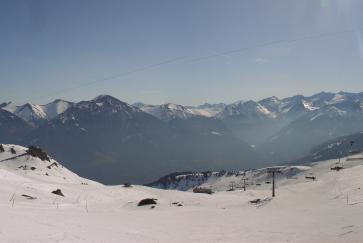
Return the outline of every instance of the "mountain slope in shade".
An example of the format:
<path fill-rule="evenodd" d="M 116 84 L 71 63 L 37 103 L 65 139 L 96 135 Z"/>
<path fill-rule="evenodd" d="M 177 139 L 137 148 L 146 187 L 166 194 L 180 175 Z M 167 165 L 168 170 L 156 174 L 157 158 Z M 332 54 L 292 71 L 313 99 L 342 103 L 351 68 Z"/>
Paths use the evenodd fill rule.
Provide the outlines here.
<path fill-rule="evenodd" d="M 271 158 L 278 160 L 288 161 L 297 159 L 309 153 L 310 149 L 328 140 L 363 130 L 363 115 L 361 101 L 353 100 L 342 100 L 338 102 L 331 103 L 317 110 L 312 111 L 292 122 L 278 133 L 269 139 L 266 143 L 262 145 L 260 149 L 268 153 Z"/>
<path fill-rule="evenodd" d="M 13 114 L 5 110 L 0 109 L 0 143 L 11 142 L 21 142 L 24 137 L 30 132 L 31 128 L 25 121 Z"/>
<path fill-rule="evenodd" d="M 147 171 L 152 175 L 155 171 L 153 168 L 153 163 L 163 163 L 164 159 L 159 162 L 154 159 L 155 155 L 161 151 L 160 143 L 155 141 L 161 141 L 160 136 L 165 133 L 166 128 L 162 122 L 136 108 L 109 96 L 100 96 L 95 99 L 90 101 L 83 101 L 76 104 L 58 117 L 39 127 L 29 138 L 35 143 L 45 148 L 57 158 L 63 161 L 70 168 L 74 171 L 78 172 L 87 177 L 110 183 L 123 182 L 137 178 L 142 180 L 143 176 L 148 176 Z M 140 168 L 143 168 L 142 172 L 136 173 Z"/>
<path fill-rule="evenodd" d="M 320 144 L 311 149 L 307 155 L 297 160 L 297 162 L 311 161 L 315 161 L 331 159 L 337 158 L 345 156 L 349 156 L 352 152 L 354 153 L 363 151 L 363 132 L 360 132 L 336 138 L 330 140 Z"/>

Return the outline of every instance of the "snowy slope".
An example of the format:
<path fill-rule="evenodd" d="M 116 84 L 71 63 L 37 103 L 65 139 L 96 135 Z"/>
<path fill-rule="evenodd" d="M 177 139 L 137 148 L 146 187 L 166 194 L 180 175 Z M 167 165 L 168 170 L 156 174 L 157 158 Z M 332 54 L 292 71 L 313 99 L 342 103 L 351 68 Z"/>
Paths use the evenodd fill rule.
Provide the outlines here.
<path fill-rule="evenodd" d="M 73 103 L 58 99 L 45 105 L 37 105 L 28 103 L 20 106 L 18 106 L 10 102 L 9 104 L 3 105 L 2 109 L 6 110 L 16 115 L 26 121 L 31 123 L 35 123 L 40 120 L 48 120 L 52 119 L 67 110 Z"/>
<path fill-rule="evenodd" d="M 215 116 L 223 110 L 226 106 L 226 104 L 222 103 L 214 104 L 204 103 L 204 104 L 194 107 L 187 107 L 196 115 L 198 115 L 208 117 L 213 117 Z"/>
<path fill-rule="evenodd" d="M 363 211 L 363 159 L 361 154 L 342 162 L 345 168 L 338 172 L 329 169 L 337 161 L 328 161 L 312 164 L 312 168 L 302 167 L 296 175 L 279 180 L 277 187 L 277 196 L 271 199 L 271 184 L 258 187 L 249 187 L 246 192 L 239 190 L 227 192 L 220 191 L 210 195 L 176 191 L 155 189 L 141 186 L 127 188 L 120 186 L 106 186 L 83 179 L 62 167 L 50 172 L 53 176 L 44 176 L 42 172 L 49 171 L 43 166 L 50 163 L 36 159 L 23 157 L 1 162 L 0 175 L 0 242 L 163 242 L 273 242 L 361 242 L 363 235 L 363 222 L 361 218 Z M 156 198 L 158 203 L 154 209 L 149 206 L 137 207 L 137 203 L 143 198 Z M 24 153 L 25 148 L 12 145 L 5 145 L 6 152 L 0 153 L 2 159 L 14 155 L 8 152 L 12 146 L 18 154 Z M 25 163 L 36 167 L 40 170 L 21 170 L 16 167 Z M 59 188 L 64 193 L 65 197 L 55 195 L 49 192 Z M 263 201 L 256 206 L 248 202 L 259 197 Z M 315 181 L 304 178 L 308 175 L 317 177 Z M 28 200 L 22 193 L 37 198 Z"/>
<path fill-rule="evenodd" d="M 27 153 L 28 148 L 16 145 L 9 145 L 3 144 L 4 152 L 0 152 L 0 172 L 3 176 L 11 178 L 13 175 L 15 179 L 23 177 L 21 180 L 28 181 L 34 180 L 49 183 L 74 183 L 91 182 L 88 180 L 80 177 L 74 173 L 70 171 L 64 167 L 59 163 L 53 159 L 47 160 L 42 161 L 41 159 L 32 156 Z M 15 153 L 10 152 L 14 148 Z"/>
<path fill-rule="evenodd" d="M 57 100 L 42 106 L 43 110 L 46 115 L 47 119 L 52 119 L 66 111 L 73 103 L 66 101 L 58 99 Z"/>
<path fill-rule="evenodd" d="M 40 105 L 35 105 L 27 103 L 27 104 L 21 106 L 17 106 L 11 103 L 6 106 L 2 108 L 16 115 L 24 120 L 28 122 L 34 122 L 38 120 L 45 119 L 47 115 L 46 114 L 43 109 Z"/>
<path fill-rule="evenodd" d="M 268 109 L 257 102 L 250 100 L 245 102 L 243 101 L 239 101 L 229 105 L 224 108 L 225 109 L 218 114 L 217 113 L 217 117 L 221 119 L 225 119 L 229 117 L 240 117 L 244 119 L 249 119 L 251 120 L 256 119 L 260 120 L 277 118 L 276 117 L 276 113 L 269 110 Z"/>
<path fill-rule="evenodd" d="M 167 103 L 162 105 L 150 105 L 139 102 L 132 105 L 139 108 L 145 112 L 150 114 L 160 119 L 165 121 L 169 121 L 176 118 L 183 119 L 189 118 L 195 116 L 209 117 L 213 117 L 217 114 L 223 110 L 226 105 L 222 103 L 218 104 L 210 104 L 206 103 L 202 105 L 198 106 L 184 106 L 176 104 L 171 103 Z"/>
<path fill-rule="evenodd" d="M 181 105 L 170 103 L 165 103 L 167 104 L 159 105 L 144 105 L 140 106 L 140 104 L 138 107 L 145 112 L 161 120 L 168 122 L 175 119 L 182 119 L 182 120 L 196 116 L 200 115 L 205 116 L 205 114 L 199 114 L 199 113 Z"/>

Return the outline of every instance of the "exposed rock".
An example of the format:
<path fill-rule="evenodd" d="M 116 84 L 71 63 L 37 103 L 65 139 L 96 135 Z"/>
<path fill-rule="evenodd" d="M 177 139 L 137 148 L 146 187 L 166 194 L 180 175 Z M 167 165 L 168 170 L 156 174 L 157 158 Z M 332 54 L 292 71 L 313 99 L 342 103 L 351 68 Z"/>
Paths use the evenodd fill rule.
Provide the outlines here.
<path fill-rule="evenodd" d="M 40 148 L 34 146 L 30 146 L 27 151 L 27 154 L 32 155 L 30 156 L 36 157 L 42 160 L 43 161 L 50 161 L 50 159 L 46 152 L 44 151 Z"/>
<path fill-rule="evenodd" d="M 213 194 L 213 191 L 211 189 L 207 188 L 197 187 L 198 188 L 194 188 L 193 191 L 195 193 L 202 193 L 209 194 Z"/>
<path fill-rule="evenodd" d="M 154 205 L 157 204 L 156 200 L 158 199 L 150 198 L 145 198 L 147 199 L 142 199 L 138 204 L 137 206 Z"/>
<path fill-rule="evenodd" d="M 173 205 L 180 207 L 183 206 L 183 203 L 181 202 L 172 202 L 172 206 Z"/>
<path fill-rule="evenodd" d="M 16 152 L 14 148 L 11 148 L 10 151 L 12 154 L 16 154 Z"/>
<path fill-rule="evenodd" d="M 257 198 L 259 199 L 255 199 L 250 201 L 249 202 L 253 204 L 257 204 L 261 202 L 261 199 Z"/>
<path fill-rule="evenodd" d="M 52 191 L 52 193 L 57 195 L 65 197 L 64 196 L 64 195 L 60 189 L 56 189 L 58 190 Z"/>

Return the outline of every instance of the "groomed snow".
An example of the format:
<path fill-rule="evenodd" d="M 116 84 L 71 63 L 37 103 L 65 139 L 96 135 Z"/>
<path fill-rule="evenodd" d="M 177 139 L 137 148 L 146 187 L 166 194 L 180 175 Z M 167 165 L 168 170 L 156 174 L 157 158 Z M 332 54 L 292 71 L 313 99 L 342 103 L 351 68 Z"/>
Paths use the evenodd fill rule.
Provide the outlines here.
<path fill-rule="evenodd" d="M 270 199 L 270 185 L 248 188 L 246 192 L 240 190 L 228 192 L 219 191 L 212 195 L 166 190 L 162 190 L 139 186 L 128 188 L 121 186 L 106 186 L 83 179 L 61 166 L 54 170 L 46 168 L 50 162 L 27 156 L 5 161 L 0 163 L 0 242 L 124 242 L 250 242 L 362 242 L 363 234 L 363 169 L 361 155 L 357 155 L 354 160 L 343 161 L 345 169 L 338 172 L 329 169 L 337 161 L 328 161 L 316 163 L 311 168 L 301 167 L 301 172 L 294 176 L 279 181 L 277 188 L 277 197 Z M 11 147 L 15 148 L 18 155 L 26 151 L 24 147 L 5 145 L 6 152 L 0 153 L 0 161 L 15 156 L 9 152 Z M 144 198 L 158 198 L 158 203 L 153 210 L 149 206 L 137 207 L 137 203 Z M 252 205 L 248 201 L 257 198 L 266 199 L 258 206 Z M 56 196 L 50 192 L 60 188 L 66 197 Z M 18 169 L 22 165 L 35 166 L 37 170 L 28 170 Z M 315 181 L 304 178 L 308 175 L 317 177 Z M 36 197 L 36 199 L 26 199 L 22 194 Z M 172 202 L 179 202 L 184 205 L 179 207 Z"/>

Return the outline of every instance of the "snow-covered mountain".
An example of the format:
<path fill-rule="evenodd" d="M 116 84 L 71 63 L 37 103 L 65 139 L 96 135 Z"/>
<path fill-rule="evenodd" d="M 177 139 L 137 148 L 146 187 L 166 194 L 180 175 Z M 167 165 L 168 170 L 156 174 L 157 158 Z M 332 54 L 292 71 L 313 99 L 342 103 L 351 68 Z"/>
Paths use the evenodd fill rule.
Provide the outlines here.
<path fill-rule="evenodd" d="M 218 114 L 217 115 L 218 118 L 223 119 L 230 117 L 239 118 L 245 120 L 256 120 L 254 119 L 260 120 L 271 119 L 276 118 L 276 114 L 268 109 L 257 102 L 250 100 L 245 102 L 243 101 L 239 101 L 232 104 L 228 105 Z"/>
<path fill-rule="evenodd" d="M 108 115 L 117 114 L 118 117 L 123 117 L 123 119 L 131 119 L 140 114 L 144 112 L 137 108 L 108 95 L 101 95 L 89 101 L 82 101 L 73 105 L 70 110 L 72 111 L 66 113 L 62 113 L 59 117 L 63 120 L 67 118 L 75 120 L 75 116 L 79 115 L 77 111 L 81 112 L 85 112 L 93 114 L 104 114 Z"/>
<path fill-rule="evenodd" d="M 212 104 L 206 103 L 202 105 L 198 106 L 184 106 L 176 104 L 170 103 L 159 105 L 150 105 L 139 102 L 132 105 L 139 108 L 145 112 L 150 114 L 164 121 L 168 122 L 174 119 L 186 119 L 197 116 L 209 117 L 213 117 L 215 116 L 224 109 L 226 105 L 222 103 L 216 104 Z"/>
<path fill-rule="evenodd" d="M 37 121 L 46 119 L 46 114 L 40 105 L 36 105 L 30 104 L 29 103 L 19 106 L 14 105 L 11 103 L 6 106 L 1 109 L 3 109 L 8 111 L 16 115 L 21 118 L 27 122 L 32 123 L 37 122 Z"/>
<path fill-rule="evenodd" d="M 73 104 L 70 102 L 59 99 L 45 105 L 36 105 L 28 103 L 20 106 L 18 106 L 10 102 L 11 103 L 4 104 L 1 108 L 10 112 L 16 115 L 26 121 L 32 124 L 36 124 L 40 121 L 52 119 L 61 114 L 69 108 Z"/>
<path fill-rule="evenodd" d="M 223 110 L 226 106 L 226 104 L 222 103 L 215 104 L 205 103 L 204 104 L 197 106 L 192 106 L 188 107 L 194 114 L 207 117 L 214 117 Z"/>
<path fill-rule="evenodd" d="M 82 178 L 68 170 L 52 158 L 45 160 L 27 154 L 27 148 L 15 145 L 5 144 L 0 152 L 0 212 L 2 219 L 0 223 L 0 242 L 106 242 L 110 243 L 123 241 L 128 242 L 174 242 L 178 243 L 187 242 L 270 242 L 274 243 L 287 242 L 360 242 L 363 236 L 363 224 L 361 219 L 363 198 L 361 186 L 363 182 L 363 155 L 359 154 L 345 158 L 340 161 L 334 160 L 316 162 L 307 166 L 285 166 L 279 167 L 283 174 L 277 174 L 276 197 L 271 197 L 271 179 L 265 169 L 250 171 L 245 174 L 228 174 L 208 180 L 199 186 L 215 191 L 212 195 L 194 193 L 187 191 L 164 190 L 134 185 L 129 187 L 119 186 L 107 186 Z M 139 206 L 139 202 L 144 199 L 154 199 L 156 204 Z M 241 187 L 241 178 L 246 178 L 248 183 L 246 192 Z M 330 170 L 338 165 L 344 168 L 339 171 Z M 235 191 L 230 191 L 233 182 Z M 185 179 L 187 174 L 180 177 Z M 242 219 L 249 219 L 247 223 Z"/>
<path fill-rule="evenodd" d="M 43 110 L 46 115 L 46 118 L 49 120 L 54 118 L 63 113 L 70 107 L 73 105 L 73 102 L 70 102 L 59 99 L 45 105 L 41 106 Z"/>
<path fill-rule="evenodd" d="M 344 111 L 347 109 L 351 109 L 351 104 L 359 104 L 363 107 L 363 93 L 354 93 L 340 92 L 335 94 L 333 93 L 328 93 L 323 92 L 307 97 L 299 95 L 282 99 L 281 100 L 274 96 L 256 102 L 251 100 L 246 102 L 240 101 L 234 103 L 226 106 L 222 112 L 216 116 L 223 119 L 230 117 L 238 117 L 242 119 L 274 119 L 283 117 L 288 118 L 291 120 L 295 119 L 307 113 L 326 108 L 328 106 L 332 106 L 340 108 Z"/>
<path fill-rule="evenodd" d="M 266 141 L 270 137 L 277 133 L 291 122 L 312 111 L 318 109 L 308 97 L 298 95 L 289 98 L 285 98 L 281 100 L 274 96 L 258 101 L 239 101 L 226 106 L 216 117 L 224 121 L 227 126 L 240 138 L 252 145 L 256 145 L 258 146 Z"/>
<path fill-rule="evenodd" d="M 306 96 L 298 95 L 282 99 L 275 97 L 266 98 L 257 102 L 253 101 L 239 102 L 226 106 L 224 110 L 217 115 L 236 136 L 252 145 L 256 145 L 260 153 L 266 154 L 265 160 L 287 160 L 296 159 L 304 155 L 312 148 L 320 143 L 338 136 L 345 135 L 359 131 L 363 129 L 363 114 L 362 110 L 363 104 L 363 93 L 350 93 L 346 92 L 332 93 L 323 92 L 310 96 Z"/>
<path fill-rule="evenodd" d="M 71 171 L 70 171 L 57 161 L 50 157 L 46 159 L 42 159 L 29 152 L 29 148 L 21 146 L 9 144 L 1 144 L 0 151 L 0 173 L 4 176 L 12 180 L 20 182 L 23 177 L 24 182 L 33 180 L 51 183 L 76 183 L 80 184 L 83 183 L 90 183 L 99 184 L 80 177 Z"/>
<path fill-rule="evenodd" d="M 319 145 L 329 140 L 342 136 L 348 135 L 363 130 L 363 111 L 362 107 L 363 100 L 361 94 L 354 94 L 341 92 L 330 97 L 331 99 L 325 101 L 324 105 L 305 114 L 294 120 L 285 126 L 278 132 L 266 140 L 259 148 L 267 153 L 270 158 L 274 160 L 291 161 L 310 154 L 310 150 Z"/>
<path fill-rule="evenodd" d="M 188 108 L 184 106 L 170 103 L 168 103 L 161 105 L 142 105 L 139 103 L 138 107 L 145 112 L 163 121 L 168 122 L 175 119 L 182 119 L 182 120 L 190 118 L 194 116 L 196 116 L 200 115 L 193 111 L 193 109 Z"/>
<path fill-rule="evenodd" d="M 355 103 L 363 107 L 363 93 L 350 93 L 346 92 L 332 93 L 323 92 L 307 97 L 300 95 L 280 99 L 274 96 L 257 101 L 238 101 L 228 105 L 223 103 L 215 104 L 206 103 L 198 106 L 186 106 L 170 103 L 159 105 L 150 105 L 142 103 L 134 103 L 133 106 L 162 120 L 169 121 L 176 118 L 185 119 L 195 116 L 214 117 L 221 119 L 239 119 L 243 121 L 249 120 L 253 121 L 264 120 L 284 119 L 293 120 L 307 113 L 313 112 L 327 106 L 333 106 L 338 108 L 344 112 L 346 108 L 350 108 L 349 103 Z M 28 122 L 33 122 L 39 120 L 50 120 L 61 114 L 75 103 L 58 99 L 46 105 L 26 104 L 18 106 L 10 102 L 1 104 L 0 108 L 8 111 L 18 116 Z"/>

